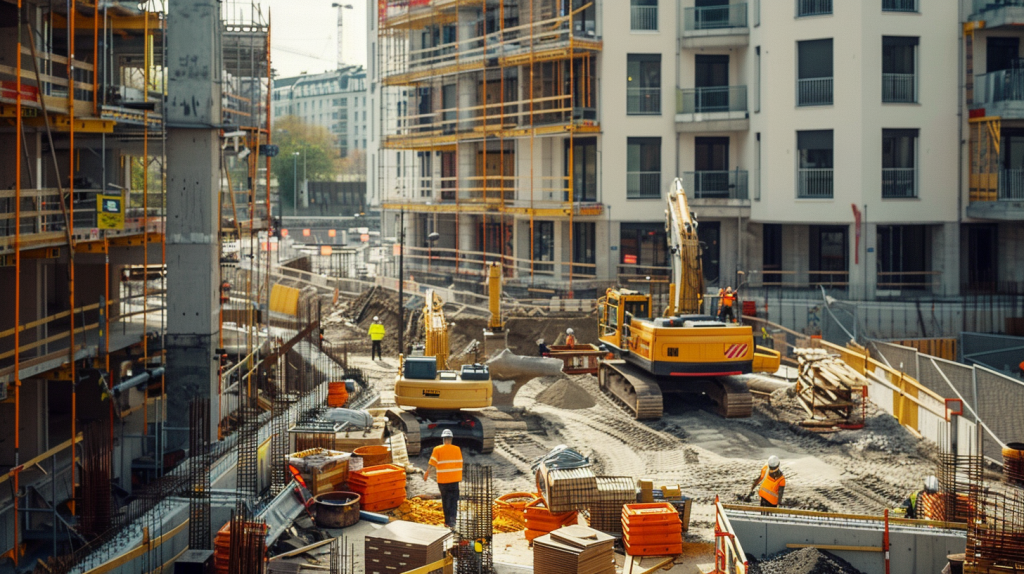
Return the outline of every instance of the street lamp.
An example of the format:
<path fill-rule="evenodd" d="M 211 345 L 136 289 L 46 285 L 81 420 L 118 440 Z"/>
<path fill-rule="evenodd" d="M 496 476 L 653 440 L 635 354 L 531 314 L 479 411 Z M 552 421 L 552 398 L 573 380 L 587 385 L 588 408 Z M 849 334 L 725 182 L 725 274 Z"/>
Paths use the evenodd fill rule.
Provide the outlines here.
<path fill-rule="evenodd" d="M 343 9 L 354 9 L 353 4 L 342 4 L 335 2 L 330 5 L 335 8 L 339 8 L 337 24 L 338 31 L 337 64 L 337 68 L 341 68 L 344 62 L 343 55 L 343 40 L 342 36 L 343 24 Z"/>
<path fill-rule="evenodd" d="M 297 157 L 300 155 L 298 151 L 292 153 L 293 157 L 293 216 L 297 214 L 297 197 L 298 193 L 297 182 Z M 305 160 L 304 162 L 304 172 L 305 170 Z"/>

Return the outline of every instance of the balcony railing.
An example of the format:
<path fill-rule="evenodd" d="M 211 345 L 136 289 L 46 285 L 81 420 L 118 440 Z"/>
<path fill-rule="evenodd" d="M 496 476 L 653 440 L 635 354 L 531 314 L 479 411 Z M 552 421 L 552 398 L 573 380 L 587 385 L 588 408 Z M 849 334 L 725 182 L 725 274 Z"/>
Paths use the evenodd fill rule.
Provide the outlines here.
<path fill-rule="evenodd" d="M 1024 0 L 973 0 L 973 14 L 979 14 L 983 12 L 1009 6 L 1016 7 L 1024 7 Z"/>
<path fill-rule="evenodd" d="M 747 111 L 747 86 L 725 86 L 723 87 L 706 87 L 677 90 L 677 113 L 684 114 L 722 112 L 728 112 Z"/>
<path fill-rule="evenodd" d="M 747 28 L 747 3 L 736 3 L 720 6 L 696 7 L 686 7 L 684 14 L 684 32 L 736 28 Z"/>
<path fill-rule="evenodd" d="M 916 168 L 882 168 L 882 198 L 912 198 L 917 197 L 916 180 Z"/>
<path fill-rule="evenodd" d="M 657 31 L 658 27 L 658 6 L 631 6 L 631 30 L 638 31 Z"/>
<path fill-rule="evenodd" d="M 627 90 L 627 115 L 659 115 L 661 112 L 661 88 L 628 87 Z"/>
<path fill-rule="evenodd" d="M 882 8 L 883 12 L 918 12 L 918 0 L 882 0 Z"/>
<path fill-rule="evenodd" d="M 799 169 L 798 198 L 833 198 L 833 168 L 809 168 L 809 169 Z"/>
<path fill-rule="evenodd" d="M 799 79 L 798 83 L 797 106 L 830 105 L 833 103 L 833 77 L 824 77 L 822 78 L 815 78 Z"/>
<path fill-rule="evenodd" d="M 998 200 L 1003 201 L 1024 201 L 1024 169 L 1005 169 L 1000 171 L 998 185 Z"/>
<path fill-rule="evenodd" d="M 833 4 L 832 0 L 797 0 L 797 17 L 813 16 L 833 14 Z"/>
<path fill-rule="evenodd" d="M 661 197 L 661 171 L 652 171 L 650 172 L 627 172 L 627 199 L 656 199 Z"/>
<path fill-rule="evenodd" d="M 748 172 L 744 170 L 732 170 L 730 171 L 696 171 L 683 173 L 683 185 L 688 196 L 694 199 L 737 199 L 744 200 L 748 199 Z"/>
<path fill-rule="evenodd" d="M 975 82 L 974 103 L 990 103 L 1006 101 L 1024 101 L 1024 69 L 1006 69 L 978 76 Z"/>
<path fill-rule="evenodd" d="M 916 74 L 892 73 L 882 73 L 883 87 L 882 101 L 886 103 L 914 103 L 917 101 L 916 96 Z"/>

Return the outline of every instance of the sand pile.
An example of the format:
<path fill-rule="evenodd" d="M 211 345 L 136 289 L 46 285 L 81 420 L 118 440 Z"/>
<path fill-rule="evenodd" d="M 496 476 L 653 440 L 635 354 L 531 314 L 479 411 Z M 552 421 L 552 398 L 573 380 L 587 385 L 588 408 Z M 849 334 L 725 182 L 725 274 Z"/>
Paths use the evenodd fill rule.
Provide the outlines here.
<path fill-rule="evenodd" d="M 535 397 L 536 401 L 553 407 L 571 410 L 592 408 L 596 403 L 588 391 L 570 379 L 564 377 L 542 391 Z"/>
<path fill-rule="evenodd" d="M 812 548 L 804 548 L 781 554 L 771 559 L 752 565 L 750 569 L 751 574 L 863 574 L 843 560 L 827 552 Z"/>

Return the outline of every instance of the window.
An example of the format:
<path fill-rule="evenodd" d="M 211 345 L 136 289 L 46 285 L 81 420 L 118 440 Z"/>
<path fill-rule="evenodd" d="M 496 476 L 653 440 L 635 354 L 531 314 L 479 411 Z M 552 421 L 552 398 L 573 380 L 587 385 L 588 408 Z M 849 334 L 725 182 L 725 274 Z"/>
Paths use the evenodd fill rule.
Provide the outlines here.
<path fill-rule="evenodd" d="M 661 111 L 661 54 L 628 54 L 627 59 L 627 115 L 659 115 Z"/>
<path fill-rule="evenodd" d="M 553 262 L 555 250 L 554 241 L 554 222 L 550 221 L 535 221 L 533 227 L 533 258 L 535 271 L 545 271 L 549 272 L 553 271 L 553 265 L 545 265 L 540 262 Z"/>
<path fill-rule="evenodd" d="M 918 10 L 917 0 L 882 0 L 882 8 L 883 12 L 917 12 Z"/>
<path fill-rule="evenodd" d="M 658 0 L 631 0 L 631 30 L 638 31 L 657 31 L 658 27 Z"/>
<path fill-rule="evenodd" d="M 595 138 L 574 138 L 572 158 L 573 170 L 573 193 L 572 197 L 574 202 L 597 202 L 597 146 Z M 569 140 L 565 141 L 565 156 L 563 164 L 568 168 L 569 162 Z M 565 176 L 569 175 L 566 168 Z M 563 199 L 568 202 L 568 196 Z"/>
<path fill-rule="evenodd" d="M 929 272 L 930 252 L 930 242 L 926 240 L 926 225 L 879 225 L 877 229 L 878 260 L 877 289 L 898 292 L 909 289 L 926 289 L 930 282 Z"/>
<path fill-rule="evenodd" d="M 456 153 L 453 151 L 438 152 L 441 154 L 441 171 L 440 175 L 441 198 L 444 201 L 456 201 L 456 184 L 457 174 Z"/>
<path fill-rule="evenodd" d="M 695 155 L 694 159 L 695 175 L 692 192 L 694 198 L 729 198 L 729 137 L 696 137 L 695 142 Z"/>
<path fill-rule="evenodd" d="M 661 169 L 661 138 L 627 138 L 627 199 L 657 199 L 661 197 L 661 185 L 660 181 Z"/>
<path fill-rule="evenodd" d="M 797 131 L 799 158 L 798 183 L 798 198 L 833 198 L 833 130 Z"/>
<path fill-rule="evenodd" d="M 844 226 L 819 226 L 811 225 L 810 230 L 810 269 L 809 280 L 812 285 L 820 285 L 845 286 L 848 278 L 847 259 L 848 248 L 847 243 L 848 228 Z"/>
<path fill-rule="evenodd" d="M 702 221 L 698 227 L 698 239 L 702 248 L 702 265 L 705 281 L 708 287 L 719 285 L 720 265 L 720 255 L 721 221 Z"/>
<path fill-rule="evenodd" d="M 797 17 L 815 16 L 832 14 L 833 11 L 832 0 L 797 0 Z"/>
<path fill-rule="evenodd" d="M 798 42 L 798 73 L 797 106 L 828 105 L 833 104 L 833 39 L 824 39 Z"/>
<path fill-rule="evenodd" d="M 754 98 L 755 98 L 754 113 L 760 113 L 761 91 L 761 55 L 760 46 L 755 47 L 755 70 L 754 68 L 755 79 Z"/>
<path fill-rule="evenodd" d="M 886 103 L 913 103 L 917 101 L 916 92 L 917 83 L 916 78 L 916 51 L 919 41 L 918 37 L 894 37 L 886 36 L 882 38 L 883 43 L 882 58 L 882 101 Z"/>
<path fill-rule="evenodd" d="M 762 246 L 763 256 L 762 261 L 763 283 L 766 285 L 777 285 L 782 283 L 782 274 L 778 272 L 782 270 L 782 252 L 783 244 L 781 224 L 769 224 L 767 223 L 762 225 Z"/>
<path fill-rule="evenodd" d="M 755 168 L 756 172 L 754 178 L 754 197 L 755 201 L 760 201 L 761 197 L 762 162 L 761 147 L 761 132 L 756 132 L 755 149 Z"/>
<path fill-rule="evenodd" d="M 572 269 L 573 275 L 583 275 L 596 276 L 596 269 L 594 264 L 596 259 L 595 222 L 574 222 L 572 228 L 573 235 L 572 242 L 573 265 Z"/>
<path fill-rule="evenodd" d="M 721 112 L 730 110 L 729 85 L 728 77 L 729 61 L 729 55 L 709 55 L 697 54 L 695 58 L 695 69 L 694 112 L 699 113 Z"/>
<path fill-rule="evenodd" d="M 882 198 L 917 198 L 916 185 L 916 143 L 918 136 L 918 129 L 883 129 L 882 142 Z"/>
<path fill-rule="evenodd" d="M 1019 58 L 1019 38 L 1015 37 L 991 37 L 987 39 L 986 48 L 986 73 L 1013 68 Z"/>
<path fill-rule="evenodd" d="M 648 266 L 668 266 L 666 233 L 664 224 L 654 223 L 640 223 L 622 222 L 620 226 L 620 243 L 621 257 L 620 262 L 625 265 Z M 634 270 L 629 273 L 644 273 Z"/>
<path fill-rule="evenodd" d="M 454 133 L 456 126 L 456 84 L 449 84 L 442 86 L 442 107 L 445 111 L 442 114 L 442 130 L 446 133 Z"/>

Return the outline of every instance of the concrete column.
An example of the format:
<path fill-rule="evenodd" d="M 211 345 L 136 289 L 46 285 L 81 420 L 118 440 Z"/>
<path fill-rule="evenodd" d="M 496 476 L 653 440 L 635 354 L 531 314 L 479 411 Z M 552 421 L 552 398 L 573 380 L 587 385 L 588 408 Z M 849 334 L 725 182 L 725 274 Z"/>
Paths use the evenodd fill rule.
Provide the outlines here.
<path fill-rule="evenodd" d="M 217 392 L 217 364 L 214 359 L 218 321 L 217 284 L 219 215 L 217 211 L 217 192 L 220 183 L 218 129 L 221 123 L 221 55 L 217 50 L 221 31 L 220 4 L 212 0 L 177 0 L 169 17 L 168 48 L 168 148 L 166 248 L 168 273 L 168 317 L 166 341 L 167 361 L 168 427 L 188 428 L 188 404 L 195 397 L 215 397 Z M 187 432 L 168 433 L 168 451 L 177 448 L 187 441 Z M 218 421 L 215 410 L 211 420 L 211 432 L 215 432 Z M 216 409 L 216 401 L 211 401 L 212 409 Z"/>
<path fill-rule="evenodd" d="M 878 255 L 878 224 L 868 222 L 866 234 L 861 237 L 861 244 L 860 252 L 862 267 L 855 269 L 851 262 L 851 283 L 861 287 L 857 290 L 851 290 L 851 298 L 855 292 L 859 293 L 867 300 L 873 300 L 877 297 L 878 273 L 877 259 Z M 856 249 L 855 229 L 851 226 L 851 245 Z"/>
<path fill-rule="evenodd" d="M 595 275 L 598 280 L 604 280 L 609 279 L 615 266 L 610 265 L 610 258 L 604 256 L 605 251 L 602 246 L 611 246 L 610 226 L 608 221 L 603 219 L 595 222 Z M 612 252 L 609 248 L 608 253 L 618 253 L 618 251 Z"/>
<path fill-rule="evenodd" d="M 555 260 L 553 268 L 554 274 L 554 280 L 559 281 L 564 279 L 568 280 L 568 268 L 564 267 L 564 278 L 562 261 L 568 262 L 571 258 L 571 252 L 569 248 L 568 233 L 568 221 L 554 220 L 553 225 L 554 254 Z"/>
<path fill-rule="evenodd" d="M 961 267 L 959 259 L 960 251 L 960 225 L 956 222 L 947 222 L 935 229 L 934 233 L 942 236 L 941 246 L 942 244 L 941 260 L 932 265 L 933 270 L 941 271 L 941 284 L 938 288 L 942 295 L 953 296 L 958 296 L 961 284 L 960 271 Z M 935 257 L 941 257 L 936 252 Z"/>

